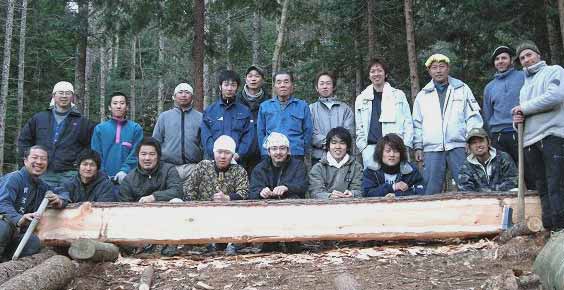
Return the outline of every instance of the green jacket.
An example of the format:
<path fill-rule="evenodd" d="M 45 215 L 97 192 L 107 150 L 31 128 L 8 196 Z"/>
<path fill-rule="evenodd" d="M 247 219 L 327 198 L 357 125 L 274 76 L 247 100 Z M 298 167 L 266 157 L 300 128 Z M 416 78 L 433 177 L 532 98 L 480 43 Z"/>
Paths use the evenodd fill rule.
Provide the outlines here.
<path fill-rule="evenodd" d="M 329 165 L 326 155 L 316 164 L 312 168 L 309 175 L 309 192 L 313 198 L 321 199 L 325 199 L 329 198 L 330 193 L 336 190 L 342 192 L 349 190 L 352 192 L 354 197 L 362 197 L 362 192 L 361 187 L 363 172 L 362 166 L 351 156 L 348 162 L 340 168 Z"/>
<path fill-rule="evenodd" d="M 459 177 L 459 182 L 458 186 L 460 191 L 490 192 L 495 191 L 507 191 L 517 187 L 518 172 L 514 163 L 510 156 L 506 153 L 502 151 L 498 151 L 494 148 L 490 148 L 490 158 L 485 166 L 478 161 L 472 153 L 468 156 L 460 170 Z"/>
<path fill-rule="evenodd" d="M 141 197 L 147 196 L 153 194 L 157 202 L 158 201 L 168 201 L 174 198 L 181 198 L 182 196 L 181 181 L 176 168 L 171 164 L 160 162 L 158 166 L 150 172 L 145 171 L 137 166 L 135 170 L 131 171 L 123 180 L 120 186 L 118 201 L 125 202 L 138 202 Z"/>

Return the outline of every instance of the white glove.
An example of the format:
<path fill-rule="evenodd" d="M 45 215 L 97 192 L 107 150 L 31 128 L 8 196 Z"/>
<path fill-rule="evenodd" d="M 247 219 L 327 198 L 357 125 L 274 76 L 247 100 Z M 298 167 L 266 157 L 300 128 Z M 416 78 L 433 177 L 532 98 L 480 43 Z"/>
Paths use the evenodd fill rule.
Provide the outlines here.
<path fill-rule="evenodd" d="M 114 180 L 117 180 L 120 185 L 127 174 L 126 172 L 120 171 L 114 176 Z"/>

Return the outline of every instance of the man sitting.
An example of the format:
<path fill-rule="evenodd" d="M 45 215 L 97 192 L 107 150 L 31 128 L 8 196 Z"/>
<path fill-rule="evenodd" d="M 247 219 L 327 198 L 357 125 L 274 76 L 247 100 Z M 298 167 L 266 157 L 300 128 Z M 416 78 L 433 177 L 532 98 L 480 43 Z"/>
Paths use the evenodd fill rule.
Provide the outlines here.
<path fill-rule="evenodd" d="M 458 185 L 460 191 L 492 192 L 493 191 L 506 191 L 517 187 L 517 176 L 518 172 L 512 159 L 507 153 L 497 150 L 490 145 L 490 141 L 486 131 L 481 128 L 473 128 L 468 134 L 466 140 L 470 153 L 460 170 L 459 178 L 460 182 Z"/>
<path fill-rule="evenodd" d="M 0 180 L 0 255 L 5 258 L 11 256 L 21 241 L 28 226 L 33 219 L 39 219 L 41 216 L 37 211 L 43 199 L 48 198 L 50 207 L 63 208 L 68 203 L 68 192 L 60 192 L 56 194 L 51 191 L 51 187 L 40 178 L 46 171 L 48 167 L 48 149 L 40 145 L 35 145 L 24 151 L 24 167 L 18 171 L 13 172 L 4 176 Z M 38 237 L 32 234 L 26 245 L 20 255 L 21 257 L 32 255 L 40 251 L 40 241 Z"/>
<path fill-rule="evenodd" d="M 70 202 L 75 203 L 88 201 L 97 202 L 115 202 L 114 186 L 106 174 L 100 171 L 101 159 L 98 153 L 92 150 L 86 150 L 81 153 L 78 158 L 78 173 L 71 179 L 65 182 L 62 187 L 64 191 L 69 192 L 70 196 Z"/>

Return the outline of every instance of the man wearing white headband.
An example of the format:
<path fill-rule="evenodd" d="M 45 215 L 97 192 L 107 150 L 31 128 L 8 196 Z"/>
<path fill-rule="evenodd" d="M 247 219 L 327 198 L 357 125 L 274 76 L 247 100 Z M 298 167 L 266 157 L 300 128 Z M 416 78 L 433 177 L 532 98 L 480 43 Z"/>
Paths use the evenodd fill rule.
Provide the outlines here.
<path fill-rule="evenodd" d="M 184 181 L 196 166 L 198 162 L 202 161 L 203 154 L 200 142 L 199 131 L 200 124 L 202 120 L 202 113 L 193 108 L 193 88 L 187 83 L 181 83 L 176 86 L 172 98 L 174 101 L 174 107 L 160 114 L 153 132 L 153 137 L 162 143 L 162 162 L 173 164 L 179 172 L 180 178 Z"/>
<path fill-rule="evenodd" d="M 49 156 L 49 166 L 46 173 L 40 177 L 49 185 L 56 186 L 61 185 L 62 180 L 74 176 L 76 172 L 75 162 L 80 153 L 90 148 L 90 142 L 93 128 L 95 124 L 84 118 L 78 110 L 72 103 L 75 97 L 74 93 L 74 89 L 71 83 L 65 81 L 61 81 L 54 85 L 51 96 L 54 105 L 49 107 L 47 110 L 36 113 L 24 126 L 18 140 L 18 151 L 22 161 L 24 152 L 35 145 L 41 145 L 47 148 Z"/>

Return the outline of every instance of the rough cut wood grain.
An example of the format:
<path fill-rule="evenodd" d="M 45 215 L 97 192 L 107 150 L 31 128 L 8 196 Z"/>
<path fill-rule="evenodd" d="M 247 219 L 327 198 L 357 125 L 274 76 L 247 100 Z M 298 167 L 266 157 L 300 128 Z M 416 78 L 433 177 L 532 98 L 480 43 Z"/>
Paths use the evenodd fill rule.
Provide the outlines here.
<path fill-rule="evenodd" d="M 516 207 L 517 201 L 515 194 L 464 194 L 448 194 L 392 199 L 371 198 L 330 201 L 308 200 L 222 202 L 156 203 L 150 204 L 128 203 L 104 203 L 75 205 L 63 210 L 47 209 L 39 226 L 38 235 L 46 244 L 67 244 L 71 241 L 82 238 L 125 244 L 155 243 L 160 244 L 197 244 L 213 242 L 262 242 L 318 240 L 381 240 L 461 238 L 487 236 L 492 236 L 501 232 L 503 206 Z M 527 216 L 541 217 L 540 201 L 537 195 L 527 195 L 526 200 Z"/>
<path fill-rule="evenodd" d="M 13 261 L 8 261 L 0 264 L 0 285 L 8 280 L 13 277 L 18 275 L 31 268 L 41 263 L 56 254 L 52 251 L 43 251 L 31 256 L 23 257 L 17 260 Z"/>
<path fill-rule="evenodd" d="M 94 262 L 103 262 L 105 261 L 112 262 L 118 259 L 119 253 L 119 248 L 116 246 L 110 243 L 99 242 L 99 241 L 88 239 L 80 239 L 72 242 L 68 252 L 70 257 L 76 260 L 88 260 Z"/>
<path fill-rule="evenodd" d="M 68 257 L 57 255 L 48 259 L 42 263 L 9 280 L 0 286 L 0 289 L 5 290 L 28 290 L 32 289 L 37 290 L 56 290 L 64 288 L 75 276 L 77 272 L 76 267 Z"/>

